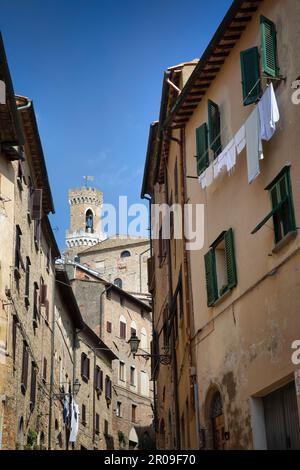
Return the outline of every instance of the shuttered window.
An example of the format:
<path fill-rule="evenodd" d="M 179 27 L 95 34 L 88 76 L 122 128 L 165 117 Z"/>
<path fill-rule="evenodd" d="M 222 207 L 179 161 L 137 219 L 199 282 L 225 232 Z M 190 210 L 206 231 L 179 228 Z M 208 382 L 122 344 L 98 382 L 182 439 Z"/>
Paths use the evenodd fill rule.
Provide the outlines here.
<path fill-rule="evenodd" d="M 110 401 L 112 396 L 112 384 L 110 379 L 107 375 L 106 377 L 105 382 L 105 398 Z"/>
<path fill-rule="evenodd" d="M 25 394 L 27 388 L 28 372 L 29 351 L 26 341 L 24 341 L 23 344 L 23 355 L 22 364 L 21 383 L 21 389 L 23 394 Z"/>
<path fill-rule="evenodd" d="M 96 413 L 95 418 L 95 430 L 96 434 L 99 434 L 100 432 L 100 417 L 98 413 Z"/>
<path fill-rule="evenodd" d="M 47 380 L 47 360 L 44 356 L 43 361 L 43 372 L 42 379 L 44 383 L 45 384 Z"/>
<path fill-rule="evenodd" d="M 112 332 L 112 323 L 108 321 L 107 322 L 107 332 L 110 333 Z"/>
<path fill-rule="evenodd" d="M 31 411 L 34 409 L 36 400 L 36 385 L 37 371 L 36 364 L 33 362 L 32 361 L 31 368 L 31 379 L 30 398 L 30 407 Z"/>
<path fill-rule="evenodd" d="M 31 192 L 31 218 L 34 220 L 41 220 L 42 216 L 42 189 L 32 189 Z"/>
<path fill-rule="evenodd" d="M 103 372 L 98 365 L 97 367 L 96 365 L 95 374 L 95 387 L 97 392 L 100 392 L 102 389 L 103 391 Z"/>
<path fill-rule="evenodd" d="M 20 228 L 18 224 L 16 227 L 16 231 L 15 250 L 15 271 L 18 275 L 19 278 L 20 276 L 20 272 L 19 272 L 21 265 L 24 269 L 24 267 L 21 255 L 21 239 L 22 233 Z"/>
<path fill-rule="evenodd" d="M 17 337 L 17 331 L 18 319 L 16 315 L 13 315 L 12 318 L 12 354 L 13 362 L 15 365 L 16 355 Z"/>
<path fill-rule="evenodd" d="M 274 236 L 275 244 L 279 243 L 285 236 L 292 232 L 296 232 L 296 226 L 293 201 L 289 167 L 284 167 L 283 169 L 271 184 L 265 189 L 269 191 L 272 209 L 270 212 L 256 227 L 251 233 L 254 234 L 260 230 L 271 218 L 273 218 Z"/>
<path fill-rule="evenodd" d="M 34 283 L 33 296 L 33 317 L 34 323 L 37 327 L 37 322 L 39 315 L 40 311 L 39 313 L 38 298 L 38 292 L 39 288 L 37 283 Z"/>
<path fill-rule="evenodd" d="M 86 407 L 83 403 L 82 406 L 82 415 L 81 419 L 83 426 L 86 426 L 87 423 L 86 418 Z"/>
<path fill-rule="evenodd" d="M 26 257 L 25 276 L 25 297 L 26 305 L 29 305 L 30 285 L 30 264 L 31 266 L 30 258 L 28 257 Z"/>
<path fill-rule="evenodd" d="M 120 338 L 122 339 L 126 339 L 126 323 L 125 323 L 121 321 L 120 322 Z"/>
<path fill-rule="evenodd" d="M 207 125 L 205 122 L 203 125 L 196 129 L 196 138 L 197 160 L 197 174 L 200 175 L 209 165 L 208 139 L 208 136 Z"/>
<path fill-rule="evenodd" d="M 209 307 L 214 305 L 217 300 L 230 290 L 234 288 L 237 284 L 236 262 L 235 258 L 234 241 L 233 230 L 229 229 L 227 232 L 223 232 L 213 244 L 208 252 L 205 256 L 205 267 L 207 296 L 207 303 Z"/>
<path fill-rule="evenodd" d="M 215 159 L 220 153 L 222 149 L 221 144 L 221 126 L 220 113 L 218 105 L 212 101 L 208 99 L 208 111 L 209 133 L 209 140 L 210 148 L 213 150 Z"/>
<path fill-rule="evenodd" d="M 272 77 L 277 77 L 279 69 L 278 67 L 277 50 L 277 40 L 276 27 L 274 23 L 262 15 L 260 20 L 261 34 L 261 46 L 262 62 L 263 72 L 268 75 Z"/>
<path fill-rule="evenodd" d="M 81 357 L 81 375 L 84 381 L 87 382 L 89 379 L 90 365 L 90 361 L 86 354 L 82 352 Z"/>
<path fill-rule="evenodd" d="M 243 102 L 244 106 L 246 106 L 256 102 L 261 95 L 260 67 L 259 52 L 257 47 L 254 47 L 247 50 L 241 52 L 240 56 L 241 62 L 242 83 L 243 95 Z"/>

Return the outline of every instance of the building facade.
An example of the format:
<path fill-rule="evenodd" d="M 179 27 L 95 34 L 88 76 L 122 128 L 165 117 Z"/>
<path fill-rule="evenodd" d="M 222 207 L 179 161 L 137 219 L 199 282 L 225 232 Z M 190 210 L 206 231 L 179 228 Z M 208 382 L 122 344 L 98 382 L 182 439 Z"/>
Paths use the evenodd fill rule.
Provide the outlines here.
<path fill-rule="evenodd" d="M 118 359 L 113 361 L 111 404 L 114 448 L 140 448 L 146 441 L 153 446 L 153 410 L 152 406 L 153 398 L 153 392 L 151 382 L 151 362 L 148 358 L 138 357 L 134 358 L 130 351 L 129 341 L 131 334 L 135 331 L 140 340 L 140 354 L 150 354 L 151 349 L 150 344 L 152 340 L 152 329 L 151 308 L 125 291 L 115 285 L 101 279 L 98 274 L 82 265 L 76 264 L 68 267 L 72 285 L 84 319 L 101 339 L 113 352 Z"/>
<path fill-rule="evenodd" d="M 298 338 L 299 324 L 298 315 L 299 305 L 297 268 L 299 255 L 298 215 L 299 211 L 299 163 L 297 157 L 297 127 L 299 120 L 299 107 L 292 102 L 293 85 L 299 74 L 299 58 L 295 50 L 287 45 L 296 43 L 299 36 L 298 22 L 300 15 L 299 2 L 236 0 L 233 4 L 187 82 L 179 91 L 174 106 L 159 120 L 155 153 L 146 164 L 145 177 L 151 179 L 146 191 L 155 200 L 155 186 L 159 184 L 171 188 L 177 183 L 173 172 L 169 170 L 167 179 L 164 170 L 175 155 L 180 155 L 185 203 L 204 209 L 204 223 L 199 224 L 200 246 L 192 250 L 185 242 L 186 271 L 191 297 L 184 302 L 188 303 L 193 326 L 188 340 L 191 344 L 191 361 L 195 401 L 195 428 L 193 442 L 202 449 L 300 449 L 300 444 L 298 362 L 293 352 Z M 178 383 L 179 406 L 184 407 Z M 181 436 L 186 431 L 181 422 L 180 427 Z M 153 243 L 155 256 L 160 248 Z M 172 264 L 172 249 L 168 261 Z M 198 224 L 194 214 L 193 223 Z M 154 318 L 159 314 L 154 310 Z"/>

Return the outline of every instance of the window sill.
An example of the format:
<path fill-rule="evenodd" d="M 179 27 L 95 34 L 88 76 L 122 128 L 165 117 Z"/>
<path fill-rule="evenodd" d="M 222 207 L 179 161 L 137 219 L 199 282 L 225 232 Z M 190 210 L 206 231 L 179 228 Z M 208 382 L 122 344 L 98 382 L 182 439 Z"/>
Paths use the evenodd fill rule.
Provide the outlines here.
<path fill-rule="evenodd" d="M 295 239 L 297 236 L 297 229 L 296 231 L 292 231 L 288 233 L 285 237 L 276 244 L 272 251 L 273 254 L 276 254 L 291 241 Z"/>
<path fill-rule="evenodd" d="M 218 298 L 212 306 L 213 307 L 217 306 L 226 298 L 231 294 L 232 290 L 233 289 L 228 289 L 227 291 Z"/>

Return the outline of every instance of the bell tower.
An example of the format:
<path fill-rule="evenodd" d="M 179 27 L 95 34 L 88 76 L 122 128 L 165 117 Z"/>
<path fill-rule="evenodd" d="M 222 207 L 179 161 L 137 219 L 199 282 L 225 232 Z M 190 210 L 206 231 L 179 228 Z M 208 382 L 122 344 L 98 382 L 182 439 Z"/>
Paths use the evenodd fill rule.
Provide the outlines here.
<path fill-rule="evenodd" d="M 80 189 L 78 188 L 69 190 L 70 218 L 70 228 L 66 233 L 66 245 L 68 254 L 76 255 L 77 253 L 102 241 L 106 238 L 105 234 L 101 231 L 101 215 L 103 200 L 103 194 L 99 189 L 88 187 L 83 187 Z"/>

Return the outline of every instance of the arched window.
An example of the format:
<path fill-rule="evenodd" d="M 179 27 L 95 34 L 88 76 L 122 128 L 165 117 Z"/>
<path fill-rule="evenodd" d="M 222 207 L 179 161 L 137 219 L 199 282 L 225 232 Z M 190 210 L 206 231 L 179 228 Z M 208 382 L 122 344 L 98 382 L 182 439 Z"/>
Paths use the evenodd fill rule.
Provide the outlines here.
<path fill-rule="evenodd" d="M 89 208 L 86 212 L 86 232 L 94 233 L 94 228 L 93 226 L 94 222 L 93 218 L 94 220 L 93 212 Z"/>
<path fill-rule="evenodd" d="M 131 255 L 131 254 L 128 250 L 124 250 L 123 252 L 122 250 L 120 257 L 121 255 L 121 259 L 122 258 L 130 257 Z"/>
<path fill-rule="evenodd" d="M 149 349 L 148 348 L 147 333 L 145 328 L 143 327 L 142 326 L 141 333 L 141 340 L 140 345 L 141 349 L 145 350 Z"/>
<path fill-rule="evenodd" d="M 137 327 L 135 321 L 132 321 L 131 324 L 131 332 L 130 330 L 131 336 L 133 335 L 136 335 L 137 333 Z"/>
<path fill-rule="evenodd" d="M 122 280 L 120 278 L 116 278 L 114 281 L 114 285 L 121 289 L 122 289 Z"/>
<path fill-rule="evenodd" d="M 124 316 L 122 315 L 121 314 L 119 322 L 120 330 L 120 338 L 122 339 L 126 339 L 126 320 Z"/>

